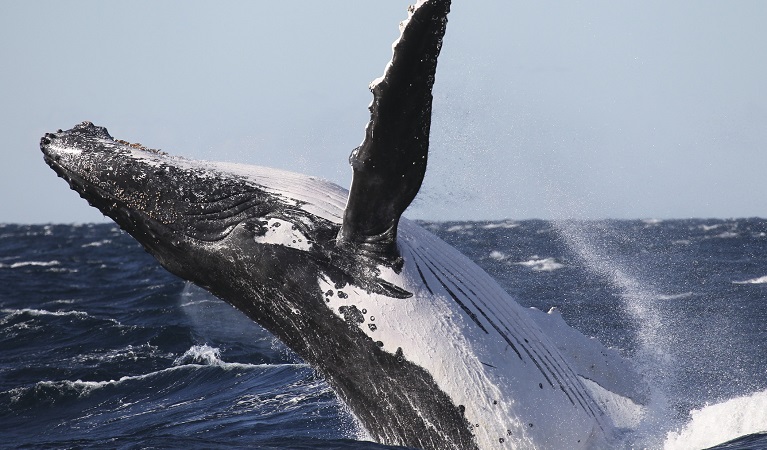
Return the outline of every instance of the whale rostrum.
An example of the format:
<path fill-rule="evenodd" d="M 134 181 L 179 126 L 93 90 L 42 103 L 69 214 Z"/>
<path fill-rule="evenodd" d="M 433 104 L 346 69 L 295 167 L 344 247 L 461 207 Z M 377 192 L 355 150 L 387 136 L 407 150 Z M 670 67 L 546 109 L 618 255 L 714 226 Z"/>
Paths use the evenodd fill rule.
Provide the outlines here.
<path fill-rule="evenodd" d="M 82 197 L 120 225 L 169 271 L 210 291 L 268 330 L 320 372 L 374 440 L 382 443 L 423 449 L 608 448 L 617 428 L 629 427 L 648 397 L 641 380 L 617 354 L 567 326 L 556 311 L 546 313 L 521 307 L 488 275 L 459 252 L 402 215 L 419 190 L 426 170 L 435 73 L 451 1 L 421 0 L 410 9 L 384 75 L 372 83 L 373 100 L 363 143 L 351 153 L 353 180 L 349 192 L 323 179 L 264 167 L 189 160 L 112 138 L 105 128 L 84 121 L 70 130 L 46 134 L 40 141 L 45 160 Z"/>

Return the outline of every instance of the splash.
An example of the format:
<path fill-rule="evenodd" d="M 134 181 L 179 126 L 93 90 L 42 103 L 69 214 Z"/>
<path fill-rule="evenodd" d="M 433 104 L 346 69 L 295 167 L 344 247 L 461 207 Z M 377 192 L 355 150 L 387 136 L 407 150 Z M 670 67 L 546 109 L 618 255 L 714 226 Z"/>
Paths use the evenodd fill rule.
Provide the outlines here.
<path fill-rule="evenodd" d="M 705 448 L 742 436 L 767 431 L 767 391 L 761 391 L 748 396 L 738 397 L 718 404 L 707 406 L 691 412 L 692 420 L 683 429 L 667 433 L 664 450 L 689 450 Z"/>
<path fill-rule="evenodd" d="M 221 366 L 225 363 L 221 360 L 220 349 L 212 347 L 206 344 L 201 345 L 194 345 L 181 356 L 176 359 L 172 365 L 177 366 L 191 364 L 217 366 Z"/>

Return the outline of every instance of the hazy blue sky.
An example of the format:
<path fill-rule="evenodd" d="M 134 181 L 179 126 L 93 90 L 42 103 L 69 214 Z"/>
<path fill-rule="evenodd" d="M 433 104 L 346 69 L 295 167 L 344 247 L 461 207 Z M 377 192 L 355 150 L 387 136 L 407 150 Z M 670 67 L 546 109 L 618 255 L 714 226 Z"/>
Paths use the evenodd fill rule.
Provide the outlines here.
<path fill-rule="evenodd" d="M 767 1 L 665 1 L 523 2 L 507 0 L 454 0 L 436 83 L 430 166 L 424 186 L 407 216 L 421 218 L 658 218 L 767 216 Z M 76 222 L 104 220 L 44 164 L 37 144 L 41 134 L 88 120 L 106 127 L 114 137 L 198 159 L 227 160 L 271 166 L 322 176 L 348 187 L 351 176 L 347 155 L 363 138 L 371 96 L 366 85 L 383 72 L 409 0 L 180 1 L 0 1 L 0 222 Z"/>

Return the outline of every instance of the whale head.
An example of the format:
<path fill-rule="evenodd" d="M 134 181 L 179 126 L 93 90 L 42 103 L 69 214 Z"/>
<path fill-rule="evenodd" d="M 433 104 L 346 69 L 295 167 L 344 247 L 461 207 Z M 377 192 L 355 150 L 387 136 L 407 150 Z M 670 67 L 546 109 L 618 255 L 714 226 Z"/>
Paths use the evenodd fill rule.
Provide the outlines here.
<path fill-rule="evenodd" d="M 259 280 L 265 288 L 272 281 L 286 278 L 285 273 L 277 274 L 276 270 L 288 271 L 308 260 L 321 260 L 335 257 L 342 259 L 344 252 L 335 245 L 347 192 L 333 184 L 314 178 L 268 168 L 193 161 L 112 138 L 105 128 L 84 121 L 70 130 L 47 134 L 40 140 L 45 161 L 85 199 L 134 237 L 171 272 L 216 291 L 216 277 L 247 277 L 249 281 Z M 211 259 L 223 255 L 244 260 L 238 266 L 222 260 L 220 266 L 241 267 L 237 274 L 210 273 Z"/>

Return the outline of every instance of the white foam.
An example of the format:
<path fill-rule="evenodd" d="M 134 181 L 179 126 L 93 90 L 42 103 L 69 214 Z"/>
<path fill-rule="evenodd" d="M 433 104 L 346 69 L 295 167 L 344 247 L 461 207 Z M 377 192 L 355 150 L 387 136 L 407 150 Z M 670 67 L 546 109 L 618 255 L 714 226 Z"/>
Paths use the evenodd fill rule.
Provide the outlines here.
<path fill-rule="evenodd" d="M 492 259 L 499 261 L 505 260 L 507 257 L 505 254 L 499 251 L 494 250 L 490 253 L 489 257 Z"/>
<path fill-rule="evenodd" d="M 685 298 L 689 298 L 695 294 L 692 292 L 683 292 L 685 293 L 673 294 L 660 294 L 655 297 L 656 299 L 661 300 L 673 300 Z"/>
<path fill-rule="evenodd" d="M 541 259 L 534 255 L 533 258 L 527 261 L 521 262 L 516 263 L 516 264 L 531 268 L 534 271 L 544 271 L 549 272 L 565 267 L 564 265 L 556 261 L 555 258 L 545 258 Z"/>
<path fill-rule="evenodd" d="M 6 264 L 0 263 L 0 268 L 10 268 L 12 269 L 32 266 L 47 267 L 60 265 L 60 261 L 54 260 L 52 261 L 27 261 L 17 262 L 10 264 Z"/>
<path fill-rule="evenodd" d="M 502 222 L 495 222 L 483 225 L 482 228 L 485 229 L 499 229 L 497 228 L 505 229 L 509 229 L 516 228 L 520 226 L 518 223 L 508 221 L 504 221 Z"/>
<path fill-rule="evenodd" d="M 474 224 L 458 224 L 460 225 L 455 225 L 451 226 L 446 229 L 447 232 L 460 232 L 464 231 L 471 230 L 474 228 Z"/>
<path fill-rule="evenodd" d="M 664 450 L 688 450 L 706 448 L 720 444 L 744 435 L 767 431 L 767 390 L 746 396 L 734 398 L 718 404 L 706 406 L 702 408 L 691 412 L 691 420 L 683 429 L 667 433 Z"/>
<path fill-rule="evenodd" d="M 743 281 L 734 281 L 731 283 L 736 284 L 767 284 L 767 275 L 760 277 Z"/>
<path fill-rule="evenodd" d="M 112 240 L 110 239 L 104 239 L 102 240 L 88 243 L 84 244 L 81 246 L 82 248 L 91 247 L 99 247 L 112 242 Z"/>

